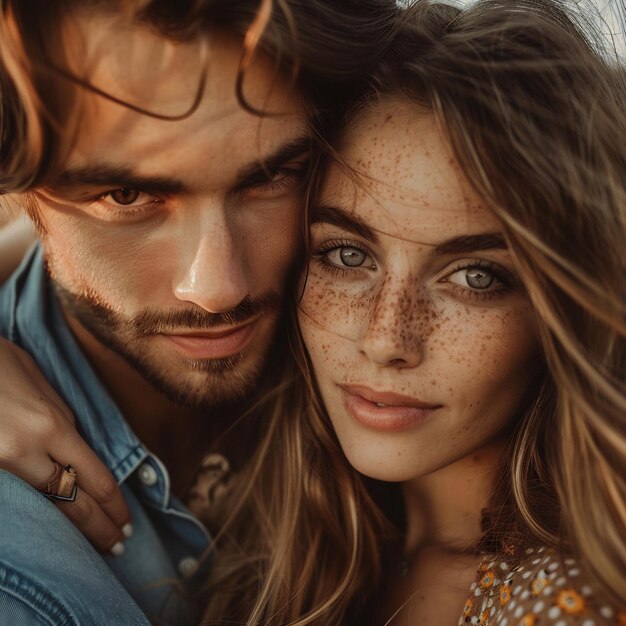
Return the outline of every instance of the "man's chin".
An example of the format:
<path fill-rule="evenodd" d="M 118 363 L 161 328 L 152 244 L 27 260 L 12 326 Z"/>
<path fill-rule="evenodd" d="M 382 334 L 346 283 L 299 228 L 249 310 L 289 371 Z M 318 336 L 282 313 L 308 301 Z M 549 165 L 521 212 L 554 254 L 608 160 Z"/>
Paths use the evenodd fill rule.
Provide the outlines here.
<path fill-rule="evenodd" d="M 253 392 L 257 386 L 264 360 L 258 353 L 251 354 L 239 353 L 227 358 L 211 360 L 185 360 L 165 371 L 163 369 L 163 361 L 158 361 L 158 366 L 145 359 L 126 357 L 143 377 L 156 389 L 176 405 L 193 408 L 213 409 L 227 407 L 239 403 Z"/>

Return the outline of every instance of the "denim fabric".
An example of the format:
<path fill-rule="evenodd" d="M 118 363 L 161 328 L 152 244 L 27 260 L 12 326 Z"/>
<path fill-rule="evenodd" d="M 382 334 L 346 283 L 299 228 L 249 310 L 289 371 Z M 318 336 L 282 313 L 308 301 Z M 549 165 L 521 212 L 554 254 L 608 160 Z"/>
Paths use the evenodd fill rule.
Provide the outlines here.
<path fill-rule="evenodd" d="M 94 373 L 66 324 L 52 286 L 45 271 L 42 250 L 36 245 L 22 265 L 0 292 L 0 333 L 31 354 L 47 378 L 75 414 L 80 433 L 116 477 L 131 510 L 134 529 L 133 537 L 126 541 L 126 552 L 120 557 L 98 555 L 50 501 L 7 472 L 0 472 L 0 601 L 0 624 L 70 624 L 142 624 L 138 606 L 153 624 L 184 626 L 198 622 L 198 611 L 185 592 L 185 588 L 193 589 L 206 574 L 211 560 L 203 557 L 209 550 L 210 538 L 206 530 L 170 492 L 168 474 L 162 463 L 141 444 Z M 117 620 L 104 619 L 108 611 L 124 613 L 126 609 L 129 617 Z M 69 569 L 75 574 L 58 587 L 58 578 Z M 28 610 L 32 612 L 27 623 L 13 620 Z M 15 590 L 31 589 L 26 595 Z M 16 534 L 25 541 L 16 542 Z M 54 533 L 47 526 L 53 523 Z"/>
<path fill-rule="evenodd" d="M 0 517 L 3 529 L 0 556 L 0 624 L 9 626 L 54 625 L 148 625 L 149 621 L 100 556 L 52 503 L 44 499 L 31 487 L 13 475 L 0 470 Z"/>

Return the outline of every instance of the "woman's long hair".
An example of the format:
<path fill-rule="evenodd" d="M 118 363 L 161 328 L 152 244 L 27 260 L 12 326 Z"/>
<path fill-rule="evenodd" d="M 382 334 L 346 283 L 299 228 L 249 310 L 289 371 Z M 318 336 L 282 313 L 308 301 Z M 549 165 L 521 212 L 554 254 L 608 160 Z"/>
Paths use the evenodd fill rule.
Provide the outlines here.
<path fill-rule="evenodd" d="M 524 286 L 536 311 L 546 370 L 528 409 L 515 426 L 499 484 L 486 513 L 485 534 L 477 544 L 497 550 L 513 533 L 517 540 L 553 547 L 574 555 L 606 594 L 621 606 L 626 595 L 626 334 L 626 95 L 623 68 L 605 56 L 583 32 L 590 33 L 555 0 L 485 0 L 463 12 L 448 5 L 418 2 L 404 13 L 394 47 L 375 74 L 370 91 L 352 109 L 350 115 L 386 96 L 405 97 L 436 116 L 469 183 L 501 221 Z M 298 376 L 288 364 L 283 389 L 270 400 L 265 436 L 227 504 L 231 509 L 221 535 L 221 552 L 211 582 L 206 623 L 339 625 L 350 621 L 379 585 L 383 560 L 381 548 L 390 527 L 362 481 L 348 466 L 318 398 L 310 366 L 296 336 L 293 349 L 302 370 Z M 319 177 L 311 193 L 313 211 Z"/>

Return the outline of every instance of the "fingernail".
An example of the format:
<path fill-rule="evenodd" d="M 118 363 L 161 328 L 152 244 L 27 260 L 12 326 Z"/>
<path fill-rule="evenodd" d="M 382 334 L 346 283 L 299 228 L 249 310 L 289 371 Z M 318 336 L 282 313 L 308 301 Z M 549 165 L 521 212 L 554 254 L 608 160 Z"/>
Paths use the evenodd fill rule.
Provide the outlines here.
<path fill-rule="evenodd" d="M 111 549 L 111 554 L 114 556 L 121 556 L 125 551 L 125 547 L 123 543 L 121 542 L 116 542 Z"/>
<path fill-rule="evenodd" d="M 133 527 L 131 523 L 127 523 L 121 529 L 123 534 L 125 538 L 129 539 L 133 534 Z"/>

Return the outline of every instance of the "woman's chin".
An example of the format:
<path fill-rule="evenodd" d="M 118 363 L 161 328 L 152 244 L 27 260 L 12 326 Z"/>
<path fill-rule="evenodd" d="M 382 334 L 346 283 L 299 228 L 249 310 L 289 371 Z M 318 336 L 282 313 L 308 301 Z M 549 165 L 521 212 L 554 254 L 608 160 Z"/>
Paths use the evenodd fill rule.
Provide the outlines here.
<path fill-rule="evenodd" d="M 404 482 L 414 479 L 420 472 L 409 466 L 399 458 L 397 453 L 383 453 L 379 450 L 374 450 L 371 455 L 366 454 L 362 448 L 356 454 L 354 450 L 343 449 L 348 461 L 353 468 L 361 474 L 369 478 L 386 482 Z"/>

